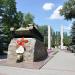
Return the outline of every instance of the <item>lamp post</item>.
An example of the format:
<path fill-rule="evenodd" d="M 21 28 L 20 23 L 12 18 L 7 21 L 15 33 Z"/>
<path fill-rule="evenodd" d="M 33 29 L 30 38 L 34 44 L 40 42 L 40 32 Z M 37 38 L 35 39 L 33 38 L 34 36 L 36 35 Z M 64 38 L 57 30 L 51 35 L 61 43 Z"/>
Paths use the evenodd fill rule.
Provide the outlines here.
<path fill-rule="evenodd" d="M 63 36 L 64 28 L 62 24 L 61 29 L 61 49 L 63 49 Z"/>
<path fill-rule="evenodd" d="M 51 50 L 51 27 L 52 26 L 48 25 L 48 50 Z"/>

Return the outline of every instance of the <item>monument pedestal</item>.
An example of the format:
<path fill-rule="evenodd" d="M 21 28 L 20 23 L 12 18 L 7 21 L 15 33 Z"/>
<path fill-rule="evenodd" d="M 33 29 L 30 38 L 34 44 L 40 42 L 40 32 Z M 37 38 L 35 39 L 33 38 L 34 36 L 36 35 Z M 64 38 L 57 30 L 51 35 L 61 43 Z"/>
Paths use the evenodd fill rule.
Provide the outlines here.
<path fill-rule="evenodd" d="M 43 43 L 44 42 L 39 41 L 38 39 L 32 38 L 23 38 L 29 41 L 28 42 L 27 44 L 26 42 L 24 46 L 25 50 L 23 56 L 24 57 L 24 61 L 22 62 L 31 62 L 40 61 L 46 59 L 48 55 L 47 52 L 47 51 Z M 20 38 L 13 38 L 10 43 L 8 49 L 8 56 L 7 61 L 12 63 L 16 63 L 17 57 L 16 48 L 17 50 L 17 45 L 16 40 Z"/>

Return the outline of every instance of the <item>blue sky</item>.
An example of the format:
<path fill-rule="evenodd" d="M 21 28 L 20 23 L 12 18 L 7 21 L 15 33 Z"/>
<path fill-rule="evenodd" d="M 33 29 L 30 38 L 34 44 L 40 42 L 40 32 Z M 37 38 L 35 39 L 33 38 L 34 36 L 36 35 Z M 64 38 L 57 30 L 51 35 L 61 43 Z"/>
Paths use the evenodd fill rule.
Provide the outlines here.
<path fill-rule="evenodd" d="M 71 24 L 72 22 L 65 20 L 64 19 L 64 18 L 59 15 L 59 9 L 61 9 L 63 5 L 64 1 L 68 1 L 66 0 L 16 0 L 17 5 L 15 6 L 17 6 L 17 10 L 20 11 L 22 11 L 24 13 L 30 12 L 31 14 L 35 16 L 35 20 L 34 20 L 36 24 L 41 25 L 51 25 L 52 28 L 56 31 L 60 31 L 60 26 L 63 25 L 65 25 L 63 26 L 68 28 L 64 31 L 66 31 L 69 30 L 71 26 Z"/>

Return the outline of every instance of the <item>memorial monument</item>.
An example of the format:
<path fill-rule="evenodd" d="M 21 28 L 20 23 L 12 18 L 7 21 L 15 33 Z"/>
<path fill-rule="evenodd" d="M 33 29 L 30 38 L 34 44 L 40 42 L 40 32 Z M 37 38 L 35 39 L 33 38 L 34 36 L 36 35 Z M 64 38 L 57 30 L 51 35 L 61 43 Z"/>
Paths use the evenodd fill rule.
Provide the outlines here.
<path fill-rule="evenodd" d="M 18 59 L 19 58 L 21 57 L 22 61 L 25 62 L 34 62 L 41 61 L 46 59 L 48 55 L 47 50 L 44 44 L 44 41 L 42 40 L 44 40 L 42 35 L 41 34 L 38 30 L 36 26 L 35 25 L 31 25 L 31 23 L 28 27 L 24 28 L 25 27 L 20 27 L 19 29 L 11 31 L 13 32 L 13 38 L 12 38 L 8 48 L 8 59 L 7 57 L 8 62 L 16 62 Z M 20 52 L 18 56 L 17 53 L 19 52 Z M 24 49 L 25 50 L 22 49 L 23 47 Z M 22 52 L 22 56 L 21 54 Z"/>

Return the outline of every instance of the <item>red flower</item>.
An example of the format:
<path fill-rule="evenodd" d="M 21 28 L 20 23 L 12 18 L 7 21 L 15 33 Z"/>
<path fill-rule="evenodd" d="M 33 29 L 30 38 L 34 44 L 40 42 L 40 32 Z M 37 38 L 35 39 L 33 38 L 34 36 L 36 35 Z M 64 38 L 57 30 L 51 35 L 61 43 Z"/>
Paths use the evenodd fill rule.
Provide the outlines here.
<path fill-rule="evenodd" d="M 24 40 L 24 37 L 19 40 L 16 40 L 16 41 L 18 45 L 19 46 L 23 46 L 24 48 L 24 44 L 29 42 L 27 41 L 29 40 Z"/>

